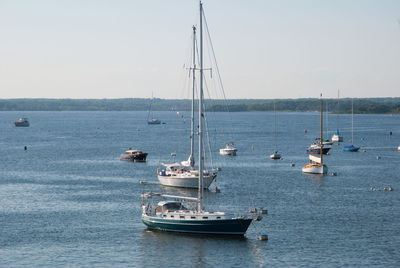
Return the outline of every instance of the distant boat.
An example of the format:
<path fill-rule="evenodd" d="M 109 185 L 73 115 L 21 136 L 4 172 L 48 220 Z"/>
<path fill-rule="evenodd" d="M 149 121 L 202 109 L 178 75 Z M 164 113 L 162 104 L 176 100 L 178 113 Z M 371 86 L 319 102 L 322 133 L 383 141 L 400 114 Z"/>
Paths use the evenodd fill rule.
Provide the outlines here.
<path fill-rule="evenodd" d="M 357 152 L 360 148 L 361 147 L 357 147 L 353 145 L 354 129 L 354 110 L 353 99 L 352 102 L 352 132 L 351 141 L 351 145 L 347 145 L 343 147 L 343 151 Z"/>
<path fill-rule="evenodd" d="M 219 152 L 222 155 L 226 155 L 235 156 L 237 151 L 237 148 L 234 146 L 234 142 L 230 142 L 226 143 L 226 144 L 225 148 L 220 149 Z"/>
<path fill-rule="evenodd" d="M 339 113 L 338 111 L 337 113 L 337 129 L 335 134 L 333 134 L 332 139 L 331 137 L 332 142 L 343 142 L 343 138 L 340 133 L 339 128 L 339 122 L 340 122 L 339 120 L 340 116 L 339 118 Z M 339 111 L 339 89 L 338 92 L 338 101 L 337 110 Z"/>
<path fill-rule="evenodd" d="M 319 157 L 313 156 L 314 155 L 309 155 L 309 157 L 310 163 L 306 165 L 302 168 L 302 172 L 304 173 L 315 174 L 326 174 L 328 170 L 327 166 L 323 163 L 323 154 L 324 145 L 320 143 L 319 146 Z M 320 105 L 321 107 L 320 130 L 320 140 L 323 140 L 323 110 L 322 93 L 321 95 Z"/>
<path fill-rule="evenodd" d="M 157 118 L 153 118 L 147 121 L 147 123 L 151 125 L 156 124 L 161 124 L 161 120 Z"/>
<path fill-rule="evenodd" d="M 280 160 L 282 158 L 281 154 L 278 153 L 277 148 L 277 144 L 276 125 L 276 112 L 275 101 L 274 103 L 274 153 L 270 155 L 270 158 L 273 160 Z"/>
<path fill-rule="evenodd" d="M 129 148 L 129 149 L 125 151 L 125 153 L 120 155 L 120 160 L 136 162 L 146 162 L 146 158 L 148 154 L 149 153 L 142 152 L 144 151 Z"/>
<path fill-rule="evenodd" d="M 29 118 L 20 118 L 20 119 L 14 122 L 14 125 L 17 127 L 29 127 L 30 125 L 28 119 Z"/>
<path fill-rule="evenodd" d="M 343 142 L 343 138 L 340 133 L 339 130 L 340 129 L 337 129 L 335 134 L 333 134 L 332 139 L 331 137 L 332 142 Z"/>
<path fill-rule="evenodd" d="M 165 231 L 198 234 L 221 235 L 244 235 L 253 220 L 261 220 L 261 215 L 253 216 L 235 215 L 231 213 L 212 211 L 208 211 L 204 208 L 203 193 L 203 163 L 204 159 L 203 150 L 203 100 L 203 56 L 202 23 L 203 15 L 202 4 L 200 1 L 200 50 L 199 63 L 200 73 L 199 104 L 199 120 L 198 124 L 199 148 L 199 161 L 198 192 L 197 198 L 155 193 L 154 192 L 142 193 L 142 222 L 150 229 Z M 163 200 L 154 204 L 153 198 L 169 198 L 174 200 Z M 191 202 L 194 207 L 187 207 Z"/>
<path fill-rule="evenodd" d="M 147 123 L 150 125 L 156 125 L 161 124 L 161 120 L 157 118 L 155 118 L 153 117 L 152 108 L 152 104 L 154 100 L 153 95 L 152 97 L 149 108 L 147 119 Z"/>
<path fill-rule="evenodd" d="M 398 147 L 398 151 L 400 151 L 400 144 Z"/>
<path fill-rule="evenodd" d="M 333 141 L 330 141 L 328 135 L 329 131 L 328 130 L 328 102 L 326 99 L 326 139 L 323 139 L 322 141 L 324 146 L 325 145 L 332 145 L 333 143 Z"/>

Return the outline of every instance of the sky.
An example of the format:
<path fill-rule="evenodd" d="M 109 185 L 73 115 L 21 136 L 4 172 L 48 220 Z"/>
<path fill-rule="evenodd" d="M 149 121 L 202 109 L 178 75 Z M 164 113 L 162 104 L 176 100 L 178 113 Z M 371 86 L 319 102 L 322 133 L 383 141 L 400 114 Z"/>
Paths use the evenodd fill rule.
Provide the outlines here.
<path fill-rule="evenodd" d="M 197 25 L 199 16 L 198 1 L 194 0 L 34 0 L 0 0 L 0 98 L 146 98 L 153 97 L 173 99 L 187 98 L 188 94 L 182 93 L 183 82 L 187 77 L 187 70 L 183 67 L 190 55 L 192 25 Z M 204 0 L 204 9 L 227 99 L 262 99 L 319 97 L 320 93 L 329 98 L 336 98 L 338 89 L 342 97 L 400 97 L 400 0 L 279 0 Z"/>

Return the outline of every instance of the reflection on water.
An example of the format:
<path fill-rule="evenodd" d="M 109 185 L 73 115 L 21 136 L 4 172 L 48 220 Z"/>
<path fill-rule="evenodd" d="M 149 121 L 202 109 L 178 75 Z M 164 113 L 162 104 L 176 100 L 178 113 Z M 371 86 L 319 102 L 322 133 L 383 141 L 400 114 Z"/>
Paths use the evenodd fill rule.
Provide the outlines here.
<path fill-rule="evenodd" d="M 235 264 L 235 253 L 240 252 L 251 258 L 257 249 L 251 248 L 248 238 L 241 236 L 236 236 L 192 234 L 176 233 L 145 229 L 141 233 L 140 246 L 143 256 L 142 263 L 146 265 L 157 265 L 162 259 L 162 266 L 168 267 L 175 266 L 179 261 L 179 266 L 188 267 L 208 267 L 223 263 L 228 267 L 237 266 L 237 260 Z M 155 259 L 151 258 L 146 258 L 149 247 L 153 252 L 152 256 L 159 256 Z M 221 256 L 221 251 L 229 251 L 225 254 Z"/>

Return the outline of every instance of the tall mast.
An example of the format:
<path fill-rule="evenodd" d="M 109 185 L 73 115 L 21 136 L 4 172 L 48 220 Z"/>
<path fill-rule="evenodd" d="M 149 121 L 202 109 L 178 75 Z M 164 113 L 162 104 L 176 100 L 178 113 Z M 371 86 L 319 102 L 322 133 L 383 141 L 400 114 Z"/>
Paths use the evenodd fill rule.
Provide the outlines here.
<path fill-rule="evenodd" d="M 200 212 L 202 211 L 202 202 L 203 180 L 203 143 L 202 123 L 203 111 L 203 31 L 202 27 L 203 11 L 202 3 L 200 0 L 200 79 L 199 102 L 199 118 L 198 122 L 199 126 L 198 132 L 199 138 L 199 181 L 198 194 L 197 211 Z"/>
<path fill-rule="evenodd" d="M 194 167 L 194 117 L 194 106 L 195 86 L 195 80 L 196 62 L 195 57 L 196 53 L 196 28 L 197 27 L 193 26 L 193 61 L 192 76 L 193 80 L 192 89 L 192 95 L 191 114 L 191 132 L 190 136 L 191 142 L 191 148 L 190 150 L 189 163 L 192 170 Z"/>
<path fill-rule="evenodd" d="M 340 92 L 338 89 L 338 98 L 337 111 L 338 109 L 337 116 L 337 129 L 339 135 L 339 92 Z"/>
<path fill-rule="evenodd" d="M 327 141 L 329 141 L 328 130 L 328 102 L 326 99 L 326 136 L 327 134 L 326 138 L 327 136 Z"/>
<path fill-rule="evenodd" d="M 276 111 L 275 100 L 274 103 L 274 154 L 276 151 Z"/>
<path fill-rule="evenodd" d="M 149 121 L 149 117 L 150 117 L 151 110 L 153 99 L 153 93 L 152 91 L 152 95 L 150 104 L 147 118 L 147 121 Z"/>
<path fill-rule="evenodd" d="M 353 98 L 352 101 L 352 136 L 351 143 L 353 146 L 353 139 L 354 125 L 354 119 L 353 121 L 354 115 L 353 102 Z"/>
<path fill-rule="evenodd" d="M 322 98 L 322 94 L 321 92 L 320 99 L 320 152 L 321 164 L 323 164 L 323 105 Z"/>

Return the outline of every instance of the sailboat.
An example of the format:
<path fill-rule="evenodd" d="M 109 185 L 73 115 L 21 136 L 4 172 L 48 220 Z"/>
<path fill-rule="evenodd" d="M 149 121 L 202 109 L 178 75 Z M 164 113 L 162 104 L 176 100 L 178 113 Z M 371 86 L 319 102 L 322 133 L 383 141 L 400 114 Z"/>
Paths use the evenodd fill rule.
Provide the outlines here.
<path fill-rule="evenodd" d="M 196 29 L 193 25 L 193 65 L 191 69 L 192 73 L 192 92 L 191 115 L 191 124 L 190 145 L 191 143 L 190 153 L 189 157 L 187 161 L 168 163 L 161 163 L 161 166 L 158 168 L 157 173 L 158 179 L 162 185 L 167 186 L 187 188 L 198 188 L 199 170 L 196 170 L 195 166 L 194 151 L 194 137 L 195 133 L 194 128 L 194 112 L 196 77 L 196 56 Z M 216 178 L 216 172 L 203 169 L 203 179 L 202 188 L 208 189 L 211 184 Z"/>
<path fill-rule="evenodd" d="M 202 234 L 223 235 L 244 235 L 253 220 L 261 220 L 261 215 L 255 216 L 237 216 L 233 214 L 224 212 L 210 212 L 205 209 L 203 199 L 203 168 L 204 164 L 203 153 L 203 85 L 203 33 L 202 24 L 204 15 L 202 4 L 200 1 L 200 57 L 199 55 L 200 72 L 199 109 L 198 114 L 199 118 L 198 127 L 199 165 L 198 188 L 198 194 L 197 198 L 162 194 L 150 192 L 146 193 L 142 192 L 142 221 L 148 228 L 165 231 Z M 169 201 L 165 200 L 158 202 L 154 208 L 152 199 L 157 197 L 174 199 Z M 195 203 L 195 208 L 188 208 L 185 203 Z"/>
<path fill-rule="evenodd" d="M 325 104 L 326 108 L 326 139 L 323 139 L 322 142 L 324 145 L 332 145 L 333 143 L 333 141 L 330 141 L 328 135 L 329 131 L 328 130 L 328 113 L 329 115 L 328 110 L 328 102 L 326 99 L 326 106 Z"/>
<path fill-rule="evenodd" d="M 283 157 L 280 156 L 282 155 L 278 153 L 277 149 L 277 145 L 276 138 L 277 140 L 276 129 L 276 112 L 275 101 L 274 103 L 274 150 L 273 154 L 270 155 L 270 158 L 273 160 L 279 160 Z"/>
<path fill-rule="evenodd" d="M 306 165 L 302 168 L 302 172 L 304 173 L 315 174 L 326 174 L 328 170 L 327 166 L 323 163 L 323 150 L 324 144 L 320 142 L 319 153 L 319 157 L 311 155 L 309 155 L 309 157 L 310 163 Z M 321 95 L 320 104 L 321 108 L 320 125 L 320 139 L 322 142 L 323 138 L 323 110 L 322 93 Z"/>
<path fill-rule="evenodd" d="M 155 118 L 153 117 L 152 108 L 152 104 L 154 100 L 153 96 L 152 95 L 152 99 L 150 103 L 147 119 L 147 123 L 150 125 L 156 125 L 161 124 L 161 120 L 157 118 Z"/>
<path fill-rule="evenodd" d="M 360 148 L 361 147 L 357 147 L 353 145 L 354 129 L 354 112 L 353 99 L 352 102 L 352 132 L 351 141 L 351 145 L 347 145 L 343 147 L 343 151 L 357 152 Z"/>
<path fill-rule="evenodd" d="M 337 113 L 337 129 L 335 135 L 334 133 L 331 139 L 332 142 L 343 142 L 343 138 L 340 134 L 339 127 L 339 113 Z M 339 112 L 339 89 L 338 92 L 338 102 L 337 109 Z"/>

